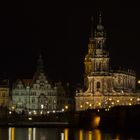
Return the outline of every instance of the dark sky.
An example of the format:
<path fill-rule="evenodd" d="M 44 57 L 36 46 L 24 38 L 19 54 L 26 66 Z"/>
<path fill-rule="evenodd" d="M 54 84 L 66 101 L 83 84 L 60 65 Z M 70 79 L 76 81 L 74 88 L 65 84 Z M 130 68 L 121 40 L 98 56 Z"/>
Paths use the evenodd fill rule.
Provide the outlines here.
<path fill-rule="evenodd" d="M 31 78 L 34 73 L 36 69 L 37 58 L 40 52 L 41 52 L 44 58 L 44 62 L 47 75 L 52 79 L 78 83 L 82 81 L 83 65 L 83 61 L 84 57 L 87 52 L 87 48 L 88 40 L 90 32 L 90 19 L 92 15 L 94 19 L 94 29 L 98 22 L 98 18 L 99 10 L 101 10 L 102 16 L 102 20 L 107 33 L 107 45 L 106 49 L 109 50 L 110 54 L 112 67 L 123 67 L 132 69 L 137 72 L 137 77 L 140 77 L 139 57 L 140 39 L 140 8 L 135 5 L 131 5 L 131 3 L 112 2 L 102 3 L 89 3 L 78 5 L 67 4 L 61 5 L 61 3 L 55 3 L 51 4 L 40 2 L 28 2 L 24 1 L 21 3 L 16 3 L 12 2 L 1 5 L 0 22 L 0 37 L 1 35 L 0 44 L 0 76 L 7 75 L 10 79 L 17 78 Z"/>

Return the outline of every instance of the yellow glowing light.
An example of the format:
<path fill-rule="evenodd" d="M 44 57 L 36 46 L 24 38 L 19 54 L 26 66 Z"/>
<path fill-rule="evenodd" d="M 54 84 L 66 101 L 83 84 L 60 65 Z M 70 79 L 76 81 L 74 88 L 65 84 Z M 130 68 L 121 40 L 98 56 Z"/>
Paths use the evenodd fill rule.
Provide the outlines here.
<path fill-rule="evenodd" d="M 109 102 L 110 101 L 113 99 L 109 98 Z"/>
<path fill-rule="evenodd" d="M 83 105 L 80 105 L 80 108 L 83 108 Z"/>
<path fill-rule="evenodd" d="M 12 134 L 11 137 L 12 135 L 11 140 L 15 140 L 15 128 L 12 128 L 11 131 Z"/>
<path fill-rule="evenodd" d="M 80 130 L 79 133 L 79 140 L 83 140 L 83 130 Z"/>
<path fill-rule="evenodd" d="M 100 123 L 100 118 L 101 120 L 100 116 L 94 116 L 92 119 L 92 120 L 91 124 L 93 128 L 97 128 L 98 127 Z"/>
<path fill-rule="evenodd" d="M 68 140 L 68 129 L 66 129 L 68 128 L 64 129 L 64 140 Z"/>
<path fill-rule="evenodd" d="M 140 98 L 137 98 L 137 101 L 140 101 Z"/>
<path fill-rule="evenodd" d="M 138 80 L 138 84 L 140 84 L 140 80 Z"/>
<path fill-rule="evenodd" d="M 15 140 L 15 128 L 14 127 L 10 127 L 9 130 L 9 140 Z"/>
<path fill-rule="evenodd" d="M 133 104 L 129 103 L 130 106 Z"/>
<path fill-rule="evenodd" d="M 130 101 L 134 100 L 132 99 L 131 97 Z"/>
<path fill-rule="evenodd" d="M 98 104 L 99 105 L 101 105 L 100 101 Z"/>
<path fill-rule="evenodd" d="M 12 110 L 15 110 L 15 106 L 12 106 Z"/>
<path fill-rule="evenodd" d="M 93 134 L 95 138 L 95 140 L 102 140 L 101 135 L 101 131 L 99 129 L 95 129 L 93 132 Z"/>
<path fill-rule="evenodd" d="M 68 109 L 68 105 L 65 105 L 65 109 Z"/>
<path fill-rule="evenodd" d="M 117 103 L 119 103 L 119 100 L 117 100 Z"/>
<path fill-rule="evenodd" d="M 92 105 L 93 104 L 89 104 L 90 108 Z"/>
<path fill-rule="evenodd" d="M 92 131 L 89 131 L 88 136 L 88 140 L 92 140 Z"/>
<path fill-rule="evenodd" d="M 86 104 L 89 104 L 89 102 L 86 102 Z"/>
<path fill-rule="evenodd" d="M 114 102 L 110 103 L 113 105 L 114 105 Z"/>

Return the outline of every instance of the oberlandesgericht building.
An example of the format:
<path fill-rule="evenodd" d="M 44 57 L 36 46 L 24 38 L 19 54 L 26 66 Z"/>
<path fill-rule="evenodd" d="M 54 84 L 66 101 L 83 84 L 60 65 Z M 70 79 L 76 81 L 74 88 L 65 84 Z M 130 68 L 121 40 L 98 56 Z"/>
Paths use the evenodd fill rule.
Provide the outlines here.
<path fill-rule="evenodd" d="M 109 53 L 105 51 L 106 39 L 106 34 L 102 22 L 101 13 L 99 16 L 99 22 L 95 30 L 94 34 L 93 36 L 93 32 L 91 29 L 91 35 L 89 39 L 88 49 L 88 53 L 85 57 L 84 63 L 85 67 L 85 71 L 84 80 L 85 86 L 87 90 L 85 91 L 79 90 L 81 91 L 77 91 L 75 98 L 76 106 L 76 111 L 80 111 L 90 109 L 102 108 L 106 108 L 108 109 L 112 107 L 112 106 L 125 105 L 129 105 L 140 104 L 140 95 L 137 93 L 135 93 L 136 74 L 131 70 L 126 71 L 118 70 L 111 70 L 109 60 L 110 60 L 109 55 Z"/>

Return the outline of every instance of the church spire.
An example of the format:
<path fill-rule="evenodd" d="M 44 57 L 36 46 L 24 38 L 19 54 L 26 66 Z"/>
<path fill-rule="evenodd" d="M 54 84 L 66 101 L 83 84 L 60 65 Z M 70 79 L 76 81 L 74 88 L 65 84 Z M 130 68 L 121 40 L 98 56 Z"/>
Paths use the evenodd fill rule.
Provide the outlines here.
<path fill-rule="evenodd" d="M 37 71 L 42 72 L 44 71 L 44 66 L 42 56 L 40 53 L 38 60 L 37 61 Z"/>
<path fill-rule="evenodd" d="M 98 23 L 95 31 L 94 34 L 95 37 L 105 37 L 106 35 L 106 33 L 104 31 L 104 26 L 102 24 L 102 16 L 100 11 L 99 14 L 99 18 L 98 16 L 99 20 L 98 18 Z"/>
<path fill-rule="evenodd" d="M 93 15 L 91 18 L 91 38 L 93 38 Z"/>
<path fill-rule="evenodd" d="M 103 24 L 102 23 L 102 18 L 101 11 L 99 11 L 99 25 Z"/>

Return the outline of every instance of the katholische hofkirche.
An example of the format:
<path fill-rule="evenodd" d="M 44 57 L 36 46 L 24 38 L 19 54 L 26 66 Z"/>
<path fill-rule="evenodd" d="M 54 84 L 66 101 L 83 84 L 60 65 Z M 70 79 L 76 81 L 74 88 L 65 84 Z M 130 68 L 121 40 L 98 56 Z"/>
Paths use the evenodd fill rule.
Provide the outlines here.
<path fill-rule="evenodd" d="M 93 31 L 91 26 L 91 34 L 89 39 L 88 48 L 88 52 L 85 57 L 84 61 L 85 71 L 84 78 L 84 82 L 86 89 L 87 90 L 80 90 L 76 92 L 76 97 L 75 95 L 76 103 L 76 109 L 77 111 L 91 109 L 102 108 L 106 108 L 108 109 L 114 106 L 129 106 L 137 104 L 140 104 L 140 94 L 136 92 L 136 75 L 134 71 L 130 70 L 125 71 L 123 70 L 111 70 L 110 67 L 110 60 L 109 53 L 105 50 L 106 42 L 106 33 L 102 24 L 102 18 L 100 13 L 98 23 L 94 32 Z M 93 23 L 93 18 L 92 21 Z"/>

